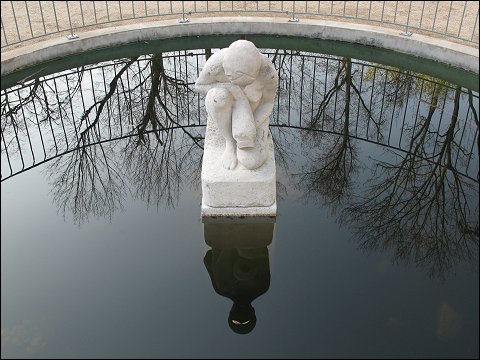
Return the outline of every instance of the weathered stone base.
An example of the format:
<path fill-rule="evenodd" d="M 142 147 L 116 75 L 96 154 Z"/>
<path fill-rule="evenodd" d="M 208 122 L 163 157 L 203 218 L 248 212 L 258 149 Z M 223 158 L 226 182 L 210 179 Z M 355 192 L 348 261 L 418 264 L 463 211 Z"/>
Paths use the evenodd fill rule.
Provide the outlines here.
<path fill-rule="evenodd" d="M 202 185 L 202 217 L 207 216 L 276 216 L 276 172 L 272 138 L 269 133 L 267 140 L 268 157 L 266 161 L 260 168 L 253 170 L 246 169 L 240 162 L 234 170 L 228 170 L 223 167 L 220 160 L 224 151 L 225 141 L 212 121 L 208 118 L 205 140 L 201 179 Z"/>
<path fill-rule="evenodd" d="M 253 207 L 213 207 L 206 205 L 202 200 L 201 214 L 202 218 L 209 218 L 210 220 L 214 220 L 218 218 L 228 217 L 237 218 L 247 217 L 253 221 L 255 221 L 254 218 L 272 218 L 272 221 L 275 221 L 276 214 L 277 210 L 277 206 L 276 201 L 273 205 L 260 207 L 261 206 Z"/>

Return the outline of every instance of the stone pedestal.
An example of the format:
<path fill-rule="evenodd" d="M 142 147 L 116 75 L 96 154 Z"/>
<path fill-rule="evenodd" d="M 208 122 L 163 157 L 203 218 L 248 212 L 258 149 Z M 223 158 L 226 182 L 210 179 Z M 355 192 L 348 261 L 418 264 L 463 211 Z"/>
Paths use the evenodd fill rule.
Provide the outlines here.
<path fill-rule="evenodd" d="M 267 145 L 268 154 L 266 162 L 259 169 L 249 170 L 239 163 L 234 170 L 224 169 L 220 160 L 225 148 L 225 141 L 214 122 L 209 118 L 207 122 L 207 127 L 204 145 L 204 150 L 201 179 L 202 185 L 202 217 L 231 216 L 251 216 L 276 217 L 276 172 L 272 137 L 268 134 Z"/>

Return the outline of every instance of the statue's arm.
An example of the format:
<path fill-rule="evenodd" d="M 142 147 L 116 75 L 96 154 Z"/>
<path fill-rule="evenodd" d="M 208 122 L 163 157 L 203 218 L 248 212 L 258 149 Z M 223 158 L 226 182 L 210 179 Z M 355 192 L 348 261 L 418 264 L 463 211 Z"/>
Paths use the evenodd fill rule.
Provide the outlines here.
<path fill-rule="evenodd" d="M 272 63 L 268 63 L 268 70 L 264 76 L 263 80 L 264 86 L 262 97 L 260 103 L 254 112 L 254 117 L 257 127 L 267 120 L 273 110 L 274 105 L 278 87 L 278 75 Z"/>
<path fill-rule="evenodd" d="M 221 86 L 222 83 L 218 82 L 217 82 L 216 78 L 211 76 L 208 74 L 203 74 L 201 73 L 195 83 L 194 90 L 199 93 L 205 95 L 206 95 L 209 90 L 215 87 Z"/>
<path fill-rule="evenodd" d="M 201 94 L 206 95 L 209 90 L 215 87 L 224 87 L 229 88 L 232 84 L 228 80 L 225 75 L 222 64 L 223 60 L 224 49 L 222 49 L 210 57 L 205 64 L 197 79 L 195 83 L 194 90 Z"/>
<path fill-rule="evenodd" d="M 258 127 L 265 121 L 268 119 L 273 110 L 275 97 L 272 97 L 267 100 L 262 99 L 262 103 L 258 106 L 254 112 L 254 117 L 257 128 Z"/>

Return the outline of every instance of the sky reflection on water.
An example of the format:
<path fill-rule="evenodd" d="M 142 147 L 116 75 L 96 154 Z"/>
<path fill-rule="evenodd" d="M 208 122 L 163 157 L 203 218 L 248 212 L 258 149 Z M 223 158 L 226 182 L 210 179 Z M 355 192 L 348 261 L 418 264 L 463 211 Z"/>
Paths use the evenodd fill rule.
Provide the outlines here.
<path fill-rule="evenodd" d="M 232 332 L 226 321 L 233 302 L 216 291 L 208 270 L 209 251 L 200 217 L 200 170 L 204 127 L 202 102 L 189 91 L 203 54 L 160 54 L 87 67 L 1 95 L 6 115 L 2 117 L 2 176 L 22 160 L 48 158 L 76 146 L 82 147 L 2 183 L 2 357 L 13 357 L 355 357 L 478 357 L 478 127 L 470 126 L 478 117 L 478 96 L 451 84 L 392 68 L 370 65 L 350 59 L 291 52 L 269 51 L 281 77 L 278 102 L 271 120 L 276 153 L 278 212 L 270 245 L 262 244 L 264 282 L 253 302 L 257 325 L 245 336 Z M 220 267 L 234 269 L 237 256 L 226 256 Z M 36 122 L 24 121 L 36 108 Z M 4 126 L 16 122 L 15 132 L 8 132 Z M 6 147 L 9 151 L 9 162 L 3 161 Z"/>

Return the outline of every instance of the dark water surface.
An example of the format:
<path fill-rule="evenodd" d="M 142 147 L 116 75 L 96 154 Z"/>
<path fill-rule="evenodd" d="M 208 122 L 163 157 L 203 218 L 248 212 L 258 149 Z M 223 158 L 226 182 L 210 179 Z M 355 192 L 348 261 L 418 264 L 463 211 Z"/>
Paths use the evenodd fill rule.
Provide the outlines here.
<path fill-rule="evenodd" d="M 202 100 L 190 89 L 206 58 L 203 49 L 129 58 L 77 68 L 2 91 L 1 294 L 2 358 L 134 357 L 139 358 L 191 357 L 234 358 L 254 357 L 479 358 L 478 188 L 478 93 L 428 76 L 349 58 L 290 51 L 265 50 L 280 72 L 279 99 L 270 120 L 276 155 L 278 215 L 267 246 L 259 241 L 257 250 L 232 249 L 217 226 L 210 229 L 216 239 L 213 249 L 207 244 L 200 215 L 200 176 L 205 117 Z M 257 324 L 249 334 L 233 333 L 226 321 L 233 301 L 219 293 L 252 296 Z M 237 287 L 240 276 L 250 287 Z"/>

